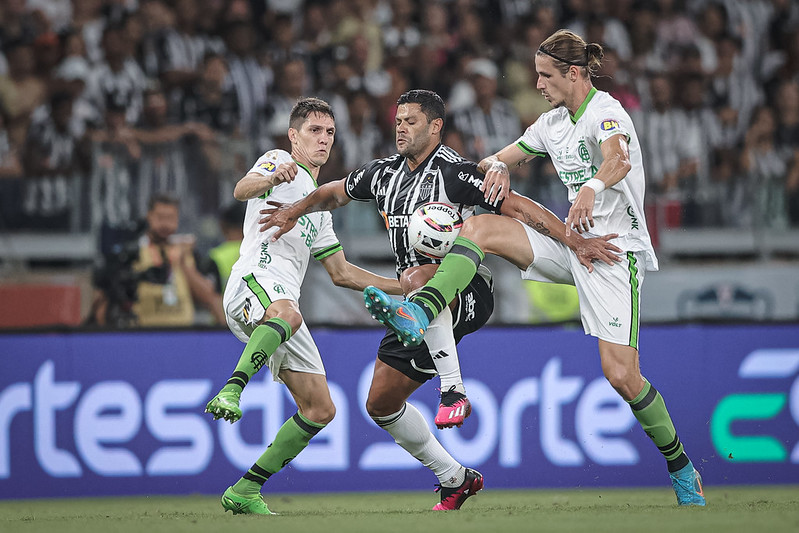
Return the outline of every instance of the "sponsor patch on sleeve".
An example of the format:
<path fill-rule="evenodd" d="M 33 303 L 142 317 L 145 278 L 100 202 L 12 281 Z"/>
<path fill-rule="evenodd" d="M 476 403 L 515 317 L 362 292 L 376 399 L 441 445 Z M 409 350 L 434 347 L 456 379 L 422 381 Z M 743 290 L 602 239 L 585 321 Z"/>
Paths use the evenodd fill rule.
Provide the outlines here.
<path fill-rule="evenodd" d="M 260 164 L 259 167 L 267 172 L 273 172 L 276 170 L 276 166 L 275 162 L 271 161 L 265 161 Z"/>
<path fill-rule="evenodd" d="M 620 126 L 618 121 L 614 119 L 605 119 L 601 121 L 600 127 L 604 131 L 608 131 L 620 128 Z"/>

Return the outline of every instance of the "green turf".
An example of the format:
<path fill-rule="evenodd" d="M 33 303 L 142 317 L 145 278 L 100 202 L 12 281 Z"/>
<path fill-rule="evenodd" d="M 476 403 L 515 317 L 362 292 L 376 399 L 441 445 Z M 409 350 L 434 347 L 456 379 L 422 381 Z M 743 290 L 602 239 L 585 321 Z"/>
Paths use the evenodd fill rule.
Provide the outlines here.
<path fill-rule="evenodd" d="M 429 531 L 447 533 L 542 532 L 639 533 L 684 532 L 764 533 L 799 532 L 799 486 L 776 487 L 729 487 L 706 489 L 709 505 L 705 508 L 677 508 L 672 491 L 666 489 L 538 491 L 514 491 L 486 490 L 468 501 L 460 512 L 429 512 L 436 499 L 434 492 L 274 495 L 267 497 L 269 507 L 280 516 L 234 516 L 223 512 L 216 496 L 1 501 L 0 506 L 0 532 L 56 532 L 99 533 L 212 531 L 216 533 L 271 532 L 287 533 L 336 532 L 359 533 L 423 533 Z"/>

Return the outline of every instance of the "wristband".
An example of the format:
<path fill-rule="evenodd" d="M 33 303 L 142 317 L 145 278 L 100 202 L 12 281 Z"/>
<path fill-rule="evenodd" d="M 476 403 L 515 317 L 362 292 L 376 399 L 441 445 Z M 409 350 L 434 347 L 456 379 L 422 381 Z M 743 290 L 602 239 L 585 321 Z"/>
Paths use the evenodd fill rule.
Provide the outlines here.
<path fill-rule="evenodd" d="M 586 186 L 594 190 L 595 194 L 598 194 L 605 190 L 606 187 L 604 182 L 596 178 L 591 178 L 582 185 Z"/>

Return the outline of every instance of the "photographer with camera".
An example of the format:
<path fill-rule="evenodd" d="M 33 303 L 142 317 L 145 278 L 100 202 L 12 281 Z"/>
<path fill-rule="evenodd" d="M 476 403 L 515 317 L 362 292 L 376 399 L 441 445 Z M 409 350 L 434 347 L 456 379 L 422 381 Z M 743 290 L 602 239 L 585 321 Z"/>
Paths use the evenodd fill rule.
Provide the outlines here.
<path fill-rule="evenodd" d="M 117 327 L 143 326 L 148 327 L 191 326 L 195 320 L 195 303 L 208 309 L 217 323 L 225 323 L 220 292 L 215 289 L 213 283 L 198 271 L 193 254 L 194 236 L 176 234 L 179 221 L 179 202 L 177 198 L 164 194 L 155 194 L 149 201 L 145 231 L 138 239 L 114 245 L 104 258 L 104 265 L 95 272 L 94 282 L 97 290 L 91 318 L 96 324 Z"/>

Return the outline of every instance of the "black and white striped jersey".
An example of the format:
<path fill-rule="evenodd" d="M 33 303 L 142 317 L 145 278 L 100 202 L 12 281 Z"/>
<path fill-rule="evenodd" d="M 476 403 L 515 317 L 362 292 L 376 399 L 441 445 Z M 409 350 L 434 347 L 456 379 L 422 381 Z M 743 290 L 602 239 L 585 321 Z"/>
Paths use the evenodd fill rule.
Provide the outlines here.
<path fill-rule="evenodd" d="M 462 157 L 453 149 L 440 144 L 423 163 L 411 173 L 405 158 L 398 154 L 383 159 L 373 160 L 344 177 L 348 196 L 354 200 L 367 201 L 374 199 L 387 228 L 390 243 L 394 252 L 398 274 L 410 267 L 441 262 L 417 253 L 408 244 L 407 226 L 410 215 L 420 206 L 429 202 L 445 202 L 457 208 L 465 219 L 474 214 L 475 206 L 480 206 L 492 212 L 499 212 L 501 201 L 490 204 L 484 200 L 484 193 L 479 190 L 484 176 L 477 169 L 477 164 Z"/>

